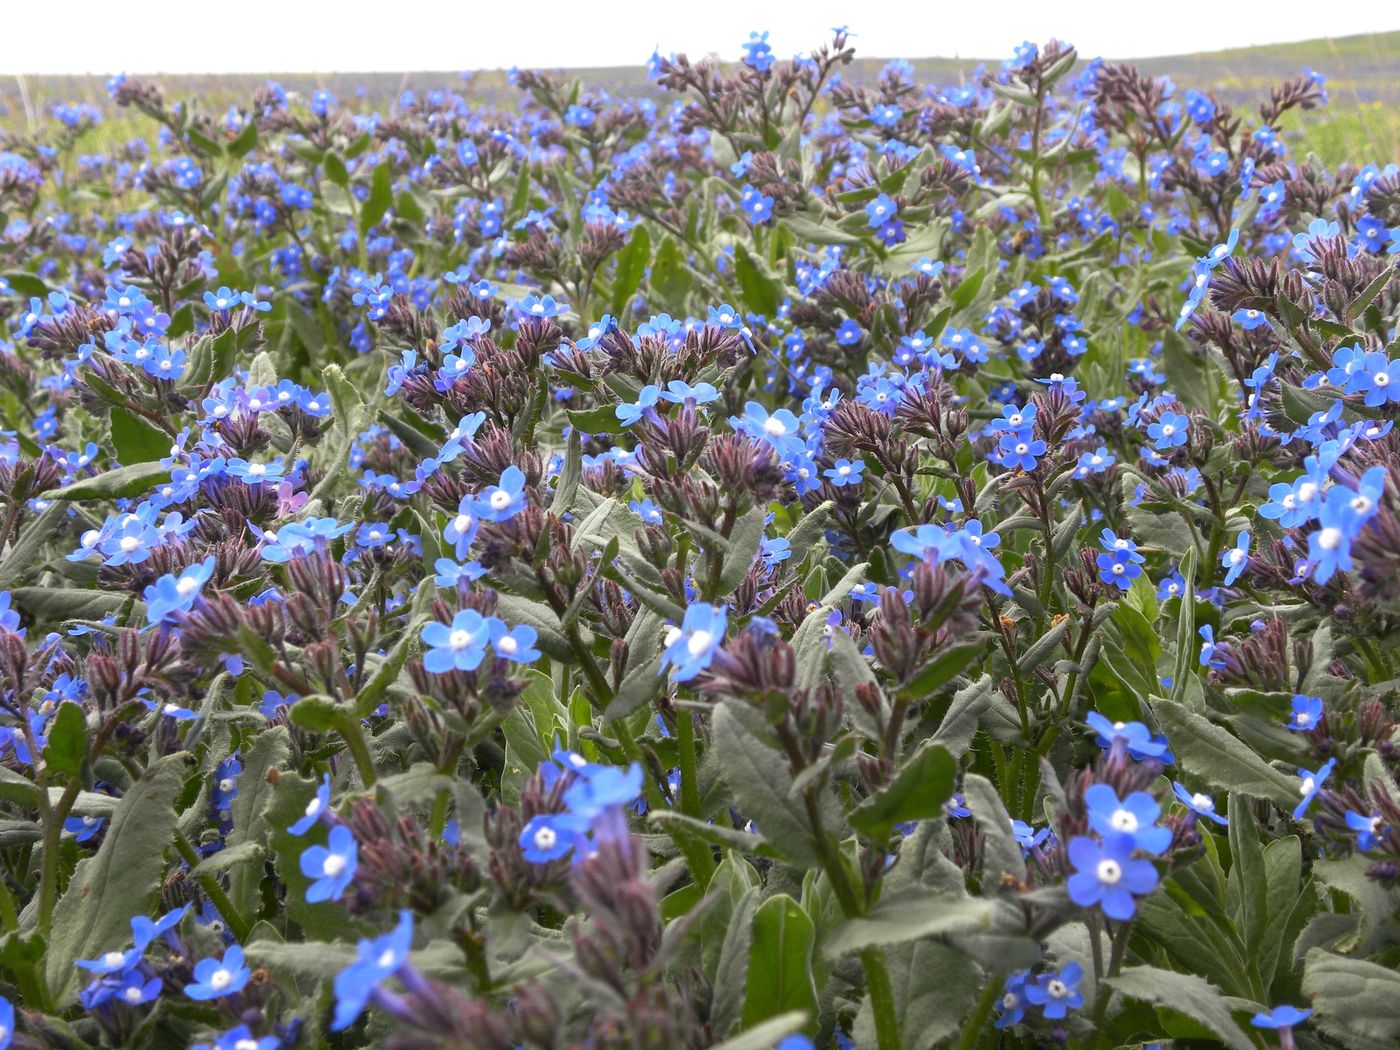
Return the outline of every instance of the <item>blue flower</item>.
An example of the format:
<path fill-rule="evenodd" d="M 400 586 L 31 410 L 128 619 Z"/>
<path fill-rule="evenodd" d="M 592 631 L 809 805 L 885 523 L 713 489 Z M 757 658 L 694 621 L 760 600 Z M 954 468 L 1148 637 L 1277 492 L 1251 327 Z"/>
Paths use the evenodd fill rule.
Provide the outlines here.
<path fill-rule="evenodd" d="M 510 465 L 503 472 L 498 485 L 490 487 L 476 497 L 473 503 L 475 514 L 484 521 L 499 522 L 509 520 L 526 507 L 526 497 L 524 493 L 525 475 L 518 467 Z"/>
<path fill-rule="evenodd" d="M 1377 843 L 1384 829 L 1384 820 L 1378 812 L 1363 814 L 1348 810 L 1345 817 L 1347 827 L 1357 833 L 1357 848 L 1363 852 L 1370 851 Z"/>
<path fill-rule="evenodd" d="M 466 494 L 460 501 L 457 513 L 444 528 L 443 535 L 448 542 L 454 544 L 456 557 L 460 560 L 465 560 L 479 529 L 480 521 L 475 509 L 475 497 Z"/>
<path fill-rule="evenodd" d="M 1132 834 L 1115 833 L 1105 836 L 1102 844 L 1082 835 L 1072 839 L 1067 853 L 1076 871 L 1066 881 L 1070 899 L 1080 907 L 1100 906 L 1107 917 L 1121 921 L 1132 918 L 1135 912 L 1135 898 L 1151 892 L 1158 884 L 1158 871 L 1149 861 L 1131 859 L 1137 842 Z"/>
<path fill-rule="evenodd" d="M 862 473 L 865 467 L 864 461 L 858 460 L 852 461 L 844 458 L 837 460 L 832 467 L 823 472 L 824 476 L 828 478 L 834 487 L 857 486 L 862 484 Z"/>
<path fill-rule="evenodd" d="M 202 561 L 183 570 L 179 575 L 164 574 L 154 584 L 146 586 L 144 593 L 147 609 L 146 615 L 148 624 L 174 622 L 178 614 L 190 611 L 200 596 L 201 589 L 212 576 L 217 559 L 212 555 Z"/>
<path fill-rule="evenodd" d="M 421 634 L 422 641 L 430 647 L 423 659 L 425 669 L 434 674 L 444 674 L 454 670 L 473 671 L 483 662 L 490 633 L 489 623 L 474 609 L 463 609 L 456 613 L 450 626 L 436 621 L 425 626 Z"/>
<path fill-rule="evenodd" d="M 672 678 L 678 682 L 688 682 L 710 665 L 715 650 L 723 644 L 727 622 L 727 609 L 724 605 L 694 604 L 688 607 L 679 628 L 673 628 L 663 653 L 661 669 L 672 668 Z"/>
<path fill-rule="evenodd" d="M 1003 467 L 1016 468 L 1029 472 L 1036 469 L 1038 457 L 1044 455 L 1048 447 L 1044 440 L 1035 439 L 1031 430 L 1027 428 L 1020 431 L 1005 433 L 1000 437 L 998 445 L 998 461 Z"/>
<path fill-rule="evenodd" d="M 76 960 L 74 966 L 96 975 L 104 975 L 124 972 L 139 963 L 144 947 L 134 947 L 123 951 L 108 951 L 96 959 L 88 960 Z"/>
<path fill-rule="evenodd" d="M 1214 801 L 1211 797 L 1202 793 L 1192 793 L 1179 782 L 1173 782 L 1173 790 L 1177 798 L 1197 815 L 1205 817 L 1221 825 L 1228 825 L 1228 819 L 1217 812 Z"/>
<path fill-rule="evenodd" d="M 136 949 L 142 952 L 159 937 L 176 928 L 188 912 L 191 905 L 187 904 L 170 911 L 154 921 L 145 916 L 135 916 L 130 920 Z"/>
<path fill-rule="evenodd" d="M 774 63 L 771 46 L 767 43 L 768 31 L 760 33 L 751 32 L 748 41 L 742 44 L 745 54 L 742 61 L 746 65 L 760 73 L 767 72 Z"/>
<path fill-rule="evenodd" d="M 282 1040 L 274 1035 L 255 1037 L 247 1025 L 239 1025 L 220 1035 L 214 1045 L 201 1043 L 194 1046 L 192 1050 L 275 1050 L 282 1045 Z"/>
<path fill-rule="evenodd" d="M 1335 768 L 1337 759 L 1332 758 L 1315 772 L 1301 768 L 1297 771 L 1300 779 L 1299 792 L 1302 798 L 1293 811 L 1293 820 L 1302 820 L 1306 812 Z"/>
<path fill-rule="evenodd" d="M 1142 566 L 1132 559 L 1128 552 L 1116 552 L 1112 554 L 1104 552 L 1096 556 L 1101 581 L 1127 591 L 1131 589 L 1135 579 L 1142 575 Z"/>
<path fill-rule="evenodd" d="M 526 859 L 532 863 L 542 864 L 551 862 L 564 856 L 571 850 L 585 851 L 587 844 L 586 834 L 588 822 L 585 818 L 569 813 L 557 814 L 539 814 L 531 818 L 519 835 L 519 844 Z"/>
<path fill-rule="evenodd" d="M 1221 654 L 1225 649 L 1225 643 L 1215 641 L 1213 628 L 1209 624 L 1200 626 L 1198 633 L 1203 640 L 1200 651 L 1199 662 L 1201 666 L 1220 669 L 1225 666 L 1224 658 Z"/>
<path fill-rule="evenodd" d="M 114 997 L 129 1006 L 143 1005 L 158 998 L 163 986 L 163 980 L 158 976 L 149 976 L 134 968 L 124 973 L 118 986 L 114 991 Z"/>
<path fill-rule="evenodd" d="M 1348 571 L 1352 568 L 1351 545 L 1364 522 L 1352 504 L 1354 492 L 1342 486 L 1335 486 L 1327 491 L 1318 514 L 1318 529 L 1308 535 L 1308 560 L 1312 567 L 1313 578 L 1319 583 L 1327 583 L 1337 571 Z"/>
<path fill-rule="evenodd" d="M 395 973 L 407 962 L 413 931 L 413 919 L 410 911 L 402 910 L 398 924 L 393 931 L 372 940 L 361 939 L 357 947 L 357 961 L 339 973 L 334 980 L 333 987 L 336 1002 L 333 1020 L 330 1026 L 332 1031 L 342 1031 L 354 1022 L 363 1011 L 372 993 L 379 983 Z"/>
<path fill-rule="evenodd" d="M 1221 566 L 1227 570 L 1224 582 L 1225 586 L 1232 586 L 1247 566 L 1250 546 L 1250 533 L 1246 530 L 1239 534 L 1235 547 L 1221 554 Z"/>
<path fill-rule="evenodd" d="M 1154 447 L 1158 452 L 1185 445 L 1189 436 L 1189 417 L 1179 413 L 1165 412 L 1157 421 L 1150 424 L 1147 429 L 1148 436 L 1154 440 Z"/>
<path fill-rule="evenodd" d="M 1270 1029 L 1286 1029 L 1300 1024 L 1314 1012 L 1310 1009 L 1299 1009 L 1286 1004 L 1272 1009 L 1267 1013 L 1258 1013 L 1250 1021 L 1256 1027 Z"/>
<path fill-rule="evenodd" d="M 1020 970 L 1007 977 L 1005 981 L 1002 996 L 997 1000 L 996 1007 L 998 1015 L 993 1027 L 1002 1029 L 1022 1021 L 1027 1001 L 1027 985 L 1030 975 L 1029 970 Z"/>
<path fill-rule="evenodd" d="M 532 663 L 539 659 L 542 653 L 534 646 L 538 636 L 536 629 L 528 625 L 518 625 L 512 628 L 497 618 L 493 617 L 488 620 L 490 640 L 492 647 L 500 658 L 523 664 Z"/>
<path fill-rule="evenodd" d="M 1173 598 L 1179 598 L 1183 593 L 1185 586 L 1185 581 L 1179 571 L 1174 570 L 1171 574 L 1161 580 L 1158 585 L 1156 595 L 1159 602 L 1165 602 Z"/>
<path fill-rule="evenodd" d="M 288 834 L 299 837 L 307 832 L 317 821 L 322 813 L 328 808 L 330 793 L 330 779 L 329 774 L 323 774 L 322 782 L 312 800 L 307 804 L 303 816 L 287 829 Z"/>
<path fill-rule="evenodd" d="M 838 328 L 836 332 L 837 342 L 842 346 L 850 346 L 859 342 L 865 332 L 854 319 L 846 319 Z"/>
<path fill-rule="evenodd" d="M 307 888 L 306 899 L 310 904 L 330 900 L 339 900 L 354 876 L 357 868 L 357 842 L 347 826 L 338 825 L 330 831 L 327 847 L 316 845 L 307 848 L 300 856 L 300 867 L 303 874 L 315 881 Z"/>
<path fill-rule="evenodd" d="M 639 763 L 633 763 L 629 767 L 599 766 L 588 770 L 565 791 L 564 801 L 571 813 L 587 821 L 592 821 L 610 809 L 619 809 L 630 804 L 642 792 L 643 772 Z"/>
<path fill-rule="evenodd" d="M 85 843 L 94 837 L 105 824 L 105 818 L 96 817 L 90 816 L 72 817 L 66 818 L 63 826 L 65 831 L 73 834 L 77 842 Z"/>
<path fill-rule="evenodd" d="M 1171 829 L 1155 825 L 1161 810 L 1154 797 L 1143 791 L 1132 792 L 1124 799 L 1120 800 L 1113 787 L 1105 783 L 1095 783 L 1084 792 L 1090 826 L 1104 836 L 1120 833 L 1131 835 L 1137 848 L 1154 855 L 1161 855 L 1169 847 L 1172 837 Z"/>
<path fill-rule="evenodd" d="M 1316 729 L 1324 711 L 1323 698 L 1296 694 L 1292 697 L 1290 714 L 1286 728 L 1297 731 L 1310 731 Z"/>
<path fill-rule="evenodd" d="M 877 126 L 888 128 L 896 126 L 904 115 L 903 110 L 893 104 L 885 103 L 874 107 L 870 112 L 869 119 Z"/>
<path fill-rule="evenodd" d="M 251 976 L 251 971 L 244 965 L 242 949 L 237 944 L 228 948 L 222 959 L 214 958 L 203 959 L 196 963 L 193 971 L 194 983 L 184 985 L 184 992 L 189 998 L 197 1000 L 210 1000 L 237 993 L 245 987 Z"/>
<path fill-rule="evenodd" d="M 897 206 L 888 195 L 882 193 L 866 205 L 865 209 L 868 219 L 869 227 L 877 229 L 895 217 L 898 210 Z"/>
<path fill-rule="evenodd" d="M 1033 1004 L 1041 1007 L 1045 1019 L 1060 1020 L 1066 1017 L 1068 1012 L 1083 1005 L 1084 999 L 1078 988 L 1084 974 L 1081 965 L 1071 961 L 1058 972 L 1043 974 L 1025 989 L 1026 998 Z"/>

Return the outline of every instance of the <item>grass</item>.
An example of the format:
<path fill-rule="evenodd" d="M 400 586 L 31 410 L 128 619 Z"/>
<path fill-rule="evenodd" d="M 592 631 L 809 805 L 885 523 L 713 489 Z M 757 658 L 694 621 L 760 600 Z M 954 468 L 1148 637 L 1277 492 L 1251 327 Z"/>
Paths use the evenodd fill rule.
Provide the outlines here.
<path fill-rule="evenodd" d="M 1146 74 L 1171 77 L 1180 88 L 1211 89 L 1232 103 L 1251 108 L 1274 85 L 1310 67 L 1326 74 L 1331 104 L 1321 111 L 1290 117 L 1284 130 L 1297 151 L 1331 167 L 1345 162 L 1386 164 L 1400 161 L 1400 31 L 1394 31 L 1145 59 L 1131 60 Z M 217 113 L 231 105 L 246 104 L 254 89 L 268 79 L 278 79 L 287 89 L 304 93 L 324 87 L 347 99 L 362 93 L 370 104 L 382 105 L 406 89 L 452 88 L 491 104 L 511 105 L 516 95 L 500 69 L 474 72 L 468 80 L 449 72 L 253 75 L 212 76 L 174 75 L 153 77 L 171 98 L 198 98 L 202 106 Z M 23 123 L 55 102 L 87 102 L 109 110 L 102 76 L 15 77 L 0 83 L 0 126 Z M 624 94 L 654 92 L 639 66 L 569 70 L 586 85 Z M 968 78 L 981 63 L 995 64 L 999 60 L 929 58 L 913 60 L 916 77 L 925 82 L 953 84 Z M 104 149 L 134 133 L 119 116 L 83 142 L 86 150 Z M 848 79 L 868 82 L 877 78 L 886 59 L 861 58 L 847 72 Z"/>

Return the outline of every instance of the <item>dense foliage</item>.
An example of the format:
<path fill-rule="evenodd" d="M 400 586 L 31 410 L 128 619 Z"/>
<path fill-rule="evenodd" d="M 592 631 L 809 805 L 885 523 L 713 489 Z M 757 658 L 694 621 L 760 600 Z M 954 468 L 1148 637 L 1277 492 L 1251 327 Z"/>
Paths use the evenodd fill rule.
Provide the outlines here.
<path fill-rule="evenodd" d="M 1400 367 L 1395 346 L 1400 169 L 1321 170 L 1289 159 L 1279 117 L 1324 102 L 1320 76 L 1299 76 L 1250 114 L 1051 43 L 947 91 L 912 83 L 900 62 L 867 86 L 841 79 L 851 52 L 841 31 L 826 48 L 785 63 L 755 34 L 734 66 L 653 57 L 654 96 L 617 100 L 521 72 L 519 109 L 500 113 L 448 92 L 404 97 L 386 114 L 268 88 L 221 117 L 128 77 L 111 81 L 113 103 L 144 113 L 150 136 L 102 156 L 82 153 L 98 111 L 60 106 L 47 126 L 0 142 L 0 422 L 0 859 L 0 1047 L 742 1048 L 1122 1045 L 1384 1047 L 1400 1042 L 1400 800 L 1393 738 L 1400 631 Z"/>

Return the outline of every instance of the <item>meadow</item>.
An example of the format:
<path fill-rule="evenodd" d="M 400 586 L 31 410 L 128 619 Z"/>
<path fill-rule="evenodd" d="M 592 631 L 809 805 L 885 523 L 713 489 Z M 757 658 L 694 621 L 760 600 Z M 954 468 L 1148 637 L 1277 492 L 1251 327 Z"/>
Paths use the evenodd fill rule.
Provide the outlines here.
<path fill-rule="evenodd" d="M 1395 34 L 1134 64 L 1091 59 L 1054 40 L 980 63 L 861 61 L 842 32 L 787 62 L 755 31 L 722 60 L 656 54 L 642 71 L 357 77 L 22 79 L 0 95 L 0 1047 L 480 1050 L 905 1050 L 1070 1047 L 1385 1048 L 1400 1044 L 1400 435 L 1400 166 L 1396 155 Z"/>

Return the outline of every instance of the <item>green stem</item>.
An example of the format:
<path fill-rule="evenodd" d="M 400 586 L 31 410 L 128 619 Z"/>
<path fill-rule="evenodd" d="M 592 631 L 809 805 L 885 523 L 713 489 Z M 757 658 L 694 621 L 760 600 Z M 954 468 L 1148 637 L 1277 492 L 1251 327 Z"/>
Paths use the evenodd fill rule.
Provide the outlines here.
<path fill-rule="evenodd" d="M 195 875 L 196 880 L 227 923 L 230 931 L 240 943 L 246 942 L 252 926 L 237 910 L 216 876 L 209 874 Z M 177 830 L 175 840 L 176 847 L 182 858 L 192 871 L 199 865 L 200 859 L 192 844 L 183 833 Z"/>
<path fill-rule="evenodd" d="M 972 1050 L 977 1044 L 986 1026 L 987 1019 L 1002 991 L 997 973 L 988 973 L 987 985 L 973 1010 L 964 1023 L 962 1036 L 957 1045 L 957 1050 Z"/>
<path fill-rule="evenodd" d="M 61 836 L 64 822 L 81 789 L 77 782 L 69 782 L 56 805 L 45 814 L 37 929 L 46 942 L 49 938 L 56 899 L 61 847 Z"/>
<path fill-rule="evenodd" d="M 336 730 L 346 744 L 366 789 L 373 787 L 377 778 L 373 761 L 360 719 L 347 712 L 343 717 L 337 720 Z"/>
<path fill-rule="evenodd" d="M 880 947 L 872 946 L 862 950 L 860 957 L 865 971 L 875 1024 L 878 1050 L 900 1050 L 901 1044 L 898 1017 L 891 983 L 883 952 Z"/>

